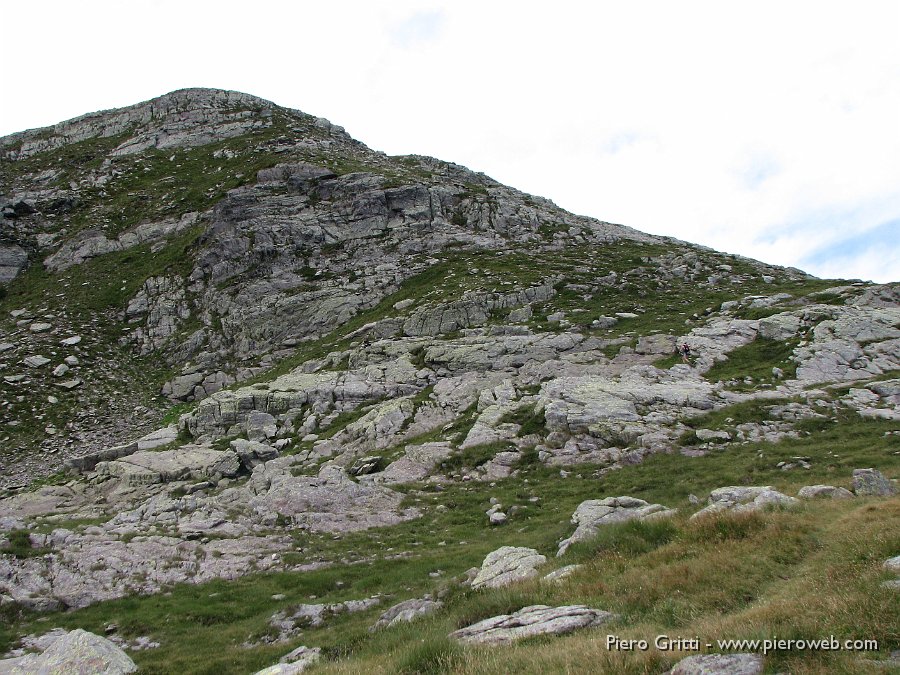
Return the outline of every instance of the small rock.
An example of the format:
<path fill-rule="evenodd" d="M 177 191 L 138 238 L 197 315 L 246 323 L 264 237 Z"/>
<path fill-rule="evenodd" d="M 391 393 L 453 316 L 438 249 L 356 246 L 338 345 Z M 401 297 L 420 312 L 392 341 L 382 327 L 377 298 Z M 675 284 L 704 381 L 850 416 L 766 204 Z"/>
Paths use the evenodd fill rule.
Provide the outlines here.
<path fill-rule="evenodd" d="M 854 498 L 854 494 L 844 488 L 827 485 L 813 485 L 811 486 L 805 486 L 799 490 L 798 497 L 802 499 L 807 499 L 828 498 L 837 499 Z"/>
<path fill-rule="evenodd" d="M 443 603 L 439 601 L 434 601 L 426 597 L 423 599 L 412 599 L 396 604 L 384 612 L 369 630 L 371 632 L 396 625 L 400 623 L 410 622 L 418 618 L 432 613 L 443 607 Z"/>
<path fill-rule="evenodd" d="M 52 325 L 48 323 L 39 322 L 35 322 L 30 325 L 29 330 L 35 333 L 42 333 L 48 331 L 52 329 Z"/>
<path fill-rule="evenodd" d="M 498 511 L 489 515 L 489 522 L 492 526 L 504 524 L 508 519 L 507 515 L 501 511 Z"/>
<path fill-rule="evenodd" d="M 277 426 L 275 418 L 271 414 L 254 410 L 249 415 L 246 422 L 247 438 L 252 441 L 263 441 L 269 438 L 275 437 L 277 433 Z"/>
<path fill-rule="evenodd" d="M 885 561 L 883 564 L 883 567 L 888 570 L 893 571 L 900 572 L 900 555 L 898 555 Z"/>
<path fill-rule="evenodd" d="M 32 368 L 36 368 L 45 365 L 51 361 L 47 358 L 40 355 L 36 355 L 25 358 L 22 363 L 27 366 Z"/>
<path fill-rule="evenodd" d="M 76 378 L 75 379 L 63 381 L 56 384 L 58 386 L 66 390 L 72 390 L 82 385 L 82 381 Z"/>
<path fill-rule="evenodd" d="M 763 657 L 758 654 L 703 654 L 688 657 L 678 662 L 666 675 L 760 675 L 763 671 Z"/>
<path fill-rule="evenodd" d="M 61 377 L 68 373 L 70 369 L 69 366 L 64 363 L 59 365 L 52 371 L 53 377 Z"/>
<path fill-rule="evenodd" d="M 356 460 L 349 470 L 349 475 L 356 476 L 367 475 L 378 471 L 383 459 L 381 456 L 368 456 Z"/>
<path fill-rule="evenodd" d="M 608 329 L 614 327 L 618 323 L 618 319 L 614 317 L 605 316 L 601 316 L 592 322 L 592 326 L 596 328 L 603 329 Z"/>
<path fill-rule="evenodd" d="M 79 365 L 79 360 L 76 356 L 72 355 L 65 357 L 64 361 L 67 365 L 71 366 L 75 366 Z"/>
<path fill-rule="evenodd" d="M 583 567 L 583 565 L 577 564 L 573 564 L 562 567 L 550 573 L 543 577 L 542 581 L 549 582 L 559 582 L 570 576 L 572 574 Z"/>
<path fill-rule="evenodd" d="M 257 672 L 255 675 L 296 675 L 304 671 L 318 661 L 321 657 L 321 648 L 309 648 L 304 646 L 300 646 L 292 651 L 281 659 L 279 664 L 274 665 Z"/>
<path fill-rule="evenodd" d="M 81 336 L 74 336 L 61 340 L 61 345 L 66 346 L 74 346 L 80 343 L 82 340 Z"/>

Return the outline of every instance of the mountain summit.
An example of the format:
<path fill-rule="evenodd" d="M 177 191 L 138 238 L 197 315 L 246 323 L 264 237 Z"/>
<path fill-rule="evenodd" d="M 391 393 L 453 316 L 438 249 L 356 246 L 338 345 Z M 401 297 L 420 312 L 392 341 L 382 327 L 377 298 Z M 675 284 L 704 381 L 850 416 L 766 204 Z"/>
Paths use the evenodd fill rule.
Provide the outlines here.
<path fill-rule="evenodd" d="M 149 672 L 251 672 L 279 659 L 339 672 L 598 672 L 660 672 L 684 655 L 661 649 L 619 649 L 642 631 L 719 638 L 837 633 L 880 641 L 865 658 L 878 659 L 897 648 L 890 574 L 900 550 L 896 489 L 900 380 L 900 286 L 829 280 L 571 213 L 458 165 L 423 156 L 392 157 L 370 149 L 327 121 L 238 92 L 189 88 L 134 105 L 0 138 L 0 382 L 4 428 L 0 468 L 0 652 L 19 646 L 17 667 L 40 669 L 83 644 L 127 673 L 132 659 Z M 851 652 L 721 655 L 722 673 L 866 666 Z M 503 647 L 526 636 L 571 633 L 564 643 Z M 84 629 L 37 635 L 42 625 Z M 499 660 L 472 643 L 506 651 Z"/>

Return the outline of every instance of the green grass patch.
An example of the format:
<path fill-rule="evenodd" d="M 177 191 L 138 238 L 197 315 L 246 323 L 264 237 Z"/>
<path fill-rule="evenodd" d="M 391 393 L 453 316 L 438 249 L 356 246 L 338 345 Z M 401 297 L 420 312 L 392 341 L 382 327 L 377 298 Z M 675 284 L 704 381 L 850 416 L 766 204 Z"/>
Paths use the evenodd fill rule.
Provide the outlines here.
<path fill-rule="evenodd" d="M 791 357 L 800 340 L 778 341 L 758 337 L 753 341 L 728 353 L 727 360 L 715 364 L 704 376 L 712 382 L 721 381 L 740 380 L 736 388 L 742 388 L 744 378 L 752 378 L 754 388 L 761 383 L 771 383 L 777 381 L 772 371 L 776 366 L 783 371 L 785 379 L 792 379 L 796 374 L 796 364 Z"/>
<path fill-rule="evenodd" d="M 616 612 L 624 618 L 614 629 L 625 636 L 644 637 L 663 633 L 730 637 L 752 636 L 753 631 L 829 631 L 850 636 L 860 633 L 882 640 L 887 649 L 900 647 L 889 628 L 897 622 L 897 608 L 878 585 L 884 577 L 880 563 L 900 548 L 900 504 L 897 500 L 826 502 L 793 511 L 766 513 L 732 519 L 687 521 L 689 493 L 703 496 L 722 485 L 771 485 L 791 495 L 805 483 L 849 484 L 853 467 L 876 466 L 891 478 L 900 475 L 900 457 L 892 454 L 891 422 L 848 416 L 832 429 L 779 443 L 738 446 L 697 458 L 664 453 L 597 478 L 593 466 L 572 467 L 570 477 L 561 480 L 558 469 L 533 464 L 490 488 L 472 483 L 426 486 L 408 493 L 404 504 L 422 509 L 423 517 L 396 526 L 334 536 L 297 531 L 296 562 L 339 561 L 336 566 L 312 572 L 257 574 L 235 580 L 172 587 L 169 595 L 127 598 L 72 612 L 53 613 L 40 625 L 27 618 L 14 619 L 6 635 L 46 631 L 46 626 L 79 627 L 101 633 L 108 622 L 117 623 L 124 638 L 149 635 L 163 646 L 132 655 L 144 673 L 247 673 L 268 666 L 298 644 L 323 647 L 327 657 L 323 672 L 398 672 L 403 664 L 441 664 L 441 639 L 460 625 L 530 604 L 586 604 Z M 451 590 L 442 613 L 411 625 L 370 634 L 367 629 L 389 603 L 436 591 L 501 545 L 531 546 L 553 559 L 558 541 L 573 532 L 570 515 L 582 500 L 627 495 L 681 509 L 682 514 L 668 521 L 617 526 L 558 560 L 558 565 L 580 560 L 588 567 L 560 586 L 529 584 L 493 591 Z M 451 665 L 452 672 L 590 672 L 643 672 L 644 661 L 608 661 L 610 654 L 591 651 L 596 634 L 592 632 L 490 652 L 499 661 L 467 648 Z M 364 613 L 338 616 L 320 629 L 307 629 L 295 642 L 273 647 L 242 648 L 249 636 L 265 633 L 271 614 L 298 602 L 336 602 L 380 593 L 392 595 L 382 606 Z M 511 520 L 515 527 L 489 528 L 485 522 L 489 496 L 495 496 L 508 510 L 513 504 L 526 507 Z M 785 655 L 780 669 L 808 673 L 828 671 L 818 656 Z M 810 471 L 782 472 L 776 463 L 796 454 L 811 457 Z M 798 671 L 806 658 L 821 669 Z M 657 654 L 652 662 L 658 666 L 675 659 Z"/>
<path fill-rule="evenodd" d="M 8 555 L 19 559 L 23 559 L 43 556 L 48 550 L 41 547 L 33 547 L 30 539 L 31 531 L 26 529 L 15 529 L 8 532 L 6 536 L 8 541 L 0 550 L 3 555 Z"/>
<path fill-rule="evenodd" d="M 501 423 L 511 423 L 519 425 L 521 427 L 517 433 L 519 437 L 535 434 L 543 436 L 547 433 L 545 416 L 543 410 L 539 410 L 534 406 L 523 406 L 503 415 L 499 421 Z"/>
<path fill-rule="evenodd" d="M 473 446 L 457 451 L 440 463 L 440 471 L 445 472 L 454 472 L 466 469 L 474 469 L 488 462 L 499 452 L 514 449 L 512 445 L 505 441 Z"/>

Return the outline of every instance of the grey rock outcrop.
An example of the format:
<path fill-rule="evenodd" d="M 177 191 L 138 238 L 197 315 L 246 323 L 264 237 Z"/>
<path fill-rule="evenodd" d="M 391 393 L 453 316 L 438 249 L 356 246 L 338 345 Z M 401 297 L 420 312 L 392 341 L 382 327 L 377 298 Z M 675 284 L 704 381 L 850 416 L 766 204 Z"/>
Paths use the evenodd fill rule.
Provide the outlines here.
<path fill-rule="evenodd" d="M 691 519 L 729 511 L 737 513 L 760 510 L 770 506 L 783 507 L 790 507 L 800 503 L 797 499 L 783 494 L 777 491 L 771 486 L 754 487 L 736 486 L 717 488 L 710 493 L 707 506 L 691 516 Z"/>
<path fill-rule="evenodd" d="M 254 473 L 254 480 L 267 480 L 268 488 L 250 499 L 249 505 L 261 522 L 274 524 L 280 516 L 291 521 L 293 526 L 317 532 L 345 532 L 396 524 L 418 517 L 421 513 L 415 508 L 400 509 L 402 494 L 381 486 L 360 484 L 354 481 L 339 467 L 325 466 L 316 477 L 294 476 L 289 472 L 273 473 L 266 464 L 259 467 Z"/>
<path fill-rule="evenodd" d="M 581 503 L 573 514 L 571 520 L 577 527 L 574 533 L 568 538 L 560 542 L 557 556 L 563 555 L 570 546 L 577 542 L 584 541 L 596 536 L 601 526 L 633 520 L 643 520 L 669 517 L 677 512 L 659 504 L 650 504 L 646 501 L 627 496 L 606 498 L 599 500 L 587 500 Z"/>
<path fill-rule="evenodd" d="M 812 486 L 805 486 L 800 489 L 797 496 L 802 499 L 818 499 L 822 498 L 841 499 L 851 498 L 855 495 L 845 488 L 827 485 L 814 485 Z"/>
<path fill-rule="evenodd" d="M 109 640 L 80 629 L 76 629 L 57 638 L 39 655 L 31 655 L 0 661 L 0 672 L 10 675 L 32 675 L 36 673 L 70 673 L 108 675 L 123 675 L 137 671 L 137 667 L 124 651 Z"/>
<path fill-rule="evenodd" d="M 17 277 L 27 264 L 28 258 L 28 252 L 20 246 L 13 244 L 0 245 L 0 284 L 4 284 L 8 283 Z"/>
<path fill-rule="evenodd" d="M 599 626 L 618 618 L 614 614 L 580 605 L 552 607 L 541 604 L 523 608 L 512 614 L 493 617 L 450 633 L 449 637 L 465 644 L 499 645 L 512 643 L 521 639 L 543 635 L 562 635 L 578 630 Z"/>
<path fill-rule="evenodd" d="M 667 671 L 666 675 L 760 675 L 763 671 L 763 656 L 756 654 L 703 654 L 688 657 L 678 662 L 671 670 Z"/>
<path fill-rule="evenodd" d="M 98 256 L 127 249 L 147 243 L 164 239 L 196 224 L 199 215 L 195 213 L 189 213 L 179 218 L 152 223 L 144 223 L 120 235 L 116 239 L 110 240 L 101 232 L 94 230 L 86 230 L 69 240 L 55 253 L 44 260 L 44 266 L 55 272 L 60 272 Z"/>
<path fill-rule="evenodd" d="M 360 600 L 352 600 L 336 603 L 299 604 L 286 610 L 275 613 L 269 620 L 269 624 L 280 631 L 279 641 L 283 641 L 289 638 L 303 628 L 318 628 L 334 617 L 339 615 L 366 611 L 380 604 L 382 600 L 378 597 L 373 597 Z"/>
<path fill-rule="evenodd" d="M 160 451 L 138 451 L 126 457 L 97 465 L 94 471 L 100 476 L 109 476 L 118 480 L 124 485 L 134 486 L 188 479 L 233 477 L 239 472 L 241 464 L 237 454 L 231 451 L 219 451 L 208 447 L 196 446 L 185 446 L 176 450 Z"/>
<path fill-rule="evenodd" d="M 440 610 L 443 606 L 443 602 L 427 598 L 412 599 L 396 604 L 384 612 L 370 629 L 370 633 L 383 628 L 388 628 L 401 623 L 409 622 Z"/>
<path fill-rule="evenodd" d="M 580 569 L 583 568 L 583 565 L 575 564 L 564 566 L 544 576 L 542 581 L 550 583 L 557 583 L 562 581 L 567 578 Z"/>
<path fill-rule="evenodd" d="M 303 672 L 316 663 L 321 659 L 321 648 L 310 648 L 305 646 L 301 646 L 296 648 L 282 658 L 279 663 L 257 672 L 255 675 L 295 675 Z"/>
<path fill-rule="evenodd" d="M 514 547 L 504 546 L 488 554 L 471 585 L 473 589 L 486 588 L 500 588 L 524 580 L 536 577 L 538 573 L 537 568 L 546 562 L 546 557 L 540 554 L 534 549 L 522 547 Z"/>

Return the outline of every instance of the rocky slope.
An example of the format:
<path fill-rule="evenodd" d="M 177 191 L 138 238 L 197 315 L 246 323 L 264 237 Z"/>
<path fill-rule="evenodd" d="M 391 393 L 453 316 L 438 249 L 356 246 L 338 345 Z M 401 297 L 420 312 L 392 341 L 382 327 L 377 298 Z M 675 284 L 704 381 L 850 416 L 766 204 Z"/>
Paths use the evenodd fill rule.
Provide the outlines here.
<path fill-rule="evenodd" d="M 330 123 L 247 95 L 213 90 L 183 90 L 122 110 L 104 112 L 0 139 L 2 207 L 0 357 L 4 435 L 0 459 L 0 598 L 9 611 L 46 612 L 249 575 L 308 574 L 342 565 L 379 564 L 417 556 L 403 532 L 455 532 L 454 509 L 507 489 L 507 498 L 462 508 L 477 517 L 478 545 L 459 542 L 453 556 L 483 556 L 483 544 L 517 543 L 512 524 L 551 555 L 599 535 L 598 524 L 673 515 L 676 504 L 646 502 L 639 482 L 628 496 L 570 485 L 551 507 L 541 500 L 569 477 L 589 475 L 599 483 L 653 461 L 712 462 L 730 452 L 781 458 L 733 479 L 802 481 L 797 472 L 849 485 L 853 467 L 875 455 L 880 473 L 854 487 L 860 497 L 891 495 L 900 417 L 900 286 L 831 281 L 574 215 L 459 166 L 424 157 L 391 157 L 372 151 Z M 487 629 L 601 626 L 614 615 L 576 604 L 510 608 Z M 794 504 L 770 485 L 715 491 L 728 470 L 700 483 L 716 513 L 741 504 Z M 809 450 L 809 442 L 837 423 L 872 441 L 868 451 L 847 455 L 832 443 Z M 244 650 L 297 639 L 302 609 L 272 620 L 273 634 L 246 642 Z M 331 604 L 314 615 L 368 611 L 377 603 Z M 462 642 L 479 642 L 480 628 L 457 625 Z M 381 534 L 404 538 L 399 551 L 379 546 Z M 498 574 L 531 579 L 514 565 Z M 328 541 L 356 541 L 351 551 Z"/>

